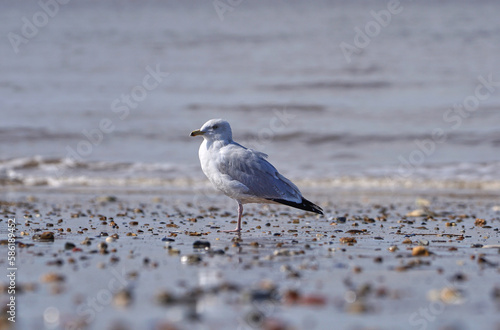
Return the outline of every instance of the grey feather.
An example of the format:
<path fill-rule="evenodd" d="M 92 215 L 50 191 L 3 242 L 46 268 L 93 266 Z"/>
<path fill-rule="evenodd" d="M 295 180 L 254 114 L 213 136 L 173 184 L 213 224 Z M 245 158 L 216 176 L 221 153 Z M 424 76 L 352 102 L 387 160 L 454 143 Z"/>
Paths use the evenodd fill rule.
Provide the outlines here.
<path fill-rule="evenodd" d="M 298 188 L 289 180 L 280 174 L 275 167 L 264 158 L 267 155 L 252 150 L 235 143 L 230 143 L 220 149 L 220 157 L 218 160 L 217 167 L 222 174 L 228 175 L 231 179 L 239 182 L 249 189 L 245 194 L 257 196 L 264 199 L 282 199 L 295 202 L 301 202 L 301 194 Z"/>

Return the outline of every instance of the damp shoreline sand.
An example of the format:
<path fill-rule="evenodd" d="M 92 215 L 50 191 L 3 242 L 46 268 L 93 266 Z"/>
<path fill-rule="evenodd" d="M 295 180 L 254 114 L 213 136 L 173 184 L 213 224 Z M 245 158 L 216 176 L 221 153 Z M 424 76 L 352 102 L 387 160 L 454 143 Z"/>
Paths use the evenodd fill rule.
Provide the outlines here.
<path fill-rule="evenodd" d="M 142 328 L 167 329 L 314 329 L 337 328 L 430 329 L 446 327 L 454 329 L 492 329 L 500 326 L 497 316 L 500 308 L 500 233 L 499 196 L 489 192 L 358 191 L 354 190 L 336 191 L 305 189 L 304 195 L 323 206 L 327 215 L 320 217 L 287 207 L 254 205 L 246 205 L 242 236 L 219 232 L 234 227 L 236 208 L 232 201 L 216 193 L 199 197 L 189 191 L 148 191 L 112 189 L 55 189 L 23 187 L 1 191 L 2 236 L 7 233 L 7 219 L 15 217 L 17 224 L 17 328 L 92 329 L 104 328 L 129 329 Z M 53 231 L 55 239 L 44 241 L 35 235 Z M 6 268 L 7 248 L 2 244 L 1 267 Z M 413 217 L 420 208 L 427 216 Z M 8 297 L 2 280 L 3 302 Z"/>

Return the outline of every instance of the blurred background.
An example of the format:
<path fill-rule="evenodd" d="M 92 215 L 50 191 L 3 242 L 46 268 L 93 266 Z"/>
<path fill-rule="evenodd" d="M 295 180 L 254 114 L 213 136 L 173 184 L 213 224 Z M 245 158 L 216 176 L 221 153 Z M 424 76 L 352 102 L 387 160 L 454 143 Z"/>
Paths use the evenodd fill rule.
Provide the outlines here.
<path fill-rule="evenodd" d="M 0 8 L 1 45 L 0 50 L 0 179 L 3 185 L 173 187 L 206 182 L 199 166 L 198 149 L 201 140 L 187 136 L 210 118 L 225 118 L 232 124 L 234 140 L 270 155 L 270 160 L 283 174 L 302 183 L 371 187 L 400 186 L 496 189 L 500 187 L 500 28 L 499 1 L 402 1 L 395 5 L 388 1 L 240 1 L 69 1 L 40 1 L 1 1 Z"/>

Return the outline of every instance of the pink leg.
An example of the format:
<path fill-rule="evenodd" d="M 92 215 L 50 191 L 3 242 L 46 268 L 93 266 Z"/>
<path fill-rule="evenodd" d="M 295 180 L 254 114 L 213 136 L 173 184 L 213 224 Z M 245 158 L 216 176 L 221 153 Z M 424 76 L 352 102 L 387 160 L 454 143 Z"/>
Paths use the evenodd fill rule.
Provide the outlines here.
<path fill-rule="evenodd" d="M 243 210 L 243 206 L 238 200 L 238 218 L 237 225 L 236 229 L 232 230 L 225 230 L 222 232 L 235 232 L 240 233 L 242 228 L 241 226 L 241 222 Z"/>

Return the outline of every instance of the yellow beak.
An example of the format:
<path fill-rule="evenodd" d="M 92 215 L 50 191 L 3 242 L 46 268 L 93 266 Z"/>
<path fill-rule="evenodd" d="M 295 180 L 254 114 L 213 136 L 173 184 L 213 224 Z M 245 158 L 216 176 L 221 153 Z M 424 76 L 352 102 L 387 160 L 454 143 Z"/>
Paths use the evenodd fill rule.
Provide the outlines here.
<path fill-rule="evenodd" d="M 195 130 L 191 132 L 190 135 L 192 137 L 205 134 L 205 132 L 199 130 Z"/>

